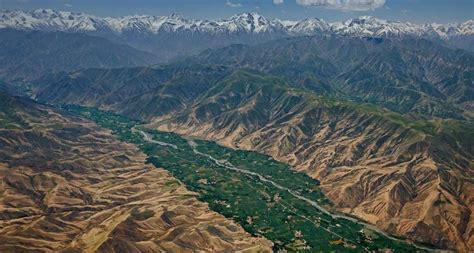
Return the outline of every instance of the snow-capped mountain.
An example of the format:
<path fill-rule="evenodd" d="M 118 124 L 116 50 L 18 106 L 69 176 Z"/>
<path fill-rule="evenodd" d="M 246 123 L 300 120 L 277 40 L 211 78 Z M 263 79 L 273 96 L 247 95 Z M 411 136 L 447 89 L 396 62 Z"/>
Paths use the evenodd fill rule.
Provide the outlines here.
<path fill-rule="evenodd" d="M 433 30 L 432 30 L 429 25 L 418 25 L 409 23 L 389 21 L 380 19 L 374 17 L 368 16 L 363 16 L 355 19 L 351 19 L 341 23 L 334 23 L 332 26 L 335 33 L 342 34 L 346 34 L 364 36 L 378 36 L 382 37 L 387 36 L 391 37 L 396 36 L 412 35 L 417 36 L 434 36 Z"/>
<path fill-rule="evenodd" d="M 297 35 L 309 35 L 317 33 L 322 33 L 329 32 L 333 30 L 331 24 L 330 24 L 325 21 L 321 19 L 315 18 L 310 18 L 299 21 L 296 21 L 291 25 L 285 27 L 288 29 L 289 33 Z"/>
<path fill-rule="evenodd" d="M 105 19 L 96 17 L 82 13 L 75 13 L 60 11 L 56 11 L 48 9 L 40 9 L 32 11 L 14 11 L 4 10 L 0 12 L 0 28 L 11 28 L 32 30 L 51 31 L 94 31 L 101 27 L 106 27 Z"/>
<path fill-rule="evenodd" d="M 0 10 L 0 28 L 11 28 L 30 31 L 46 31 L 81 32 L 96 35 L 119 43 L 126 44 L 141 50 L 152 52 L 165 61 L 178 56 L 198 52 L 208 48 L 220 47 L 236 43 L 253 44 L 290 36 L 328 34 L 337 34 L 362 37 L 371 36 L 394 38 L 408 36 L 414 36 L 445 41 L 452 46 L 474 50 L 474 21 L 470 20 L 461 24 L 415 24 L 404 22 L 389 21 L 368 16 L 364 16 L 342 22 L 329 23 L 321 19 L 315 18 L 310 18 L 299 21 L 282 20 L 271 18 L 267 18 L 256 13 L 241 13 L 225 19 L 207 20 L 188 19 L 179 15 L 161 16 L 138 15 L 119 17 L 99 17 L 82 13 L 76 13 L 46 9 L 39 9 L 34 11 L 6 10 Z"/>
<path fill-rule="evenodd" d="M 82 31 L 86 32 L 97 31 L 112 31 L 118 33 L 133 31 L 152 33 L 189 31 L 187 32 L 218 33 L 269 33 L 282 32 L 292 35 L 308 35 L 318 33 L 334 33 L 361 36 L 402 36 L 406 35 L 447 37 L 474 34 L 474 21 L 470 20 L 461 24 L 414 24 L 407 22 L 388 21 L 369 16 L 364 16 L 342 22 L 330 23 L 314 17 L 299 21 L 288 21 L 266 18 L 256 13 L 246 13 L 235 15 L 227 19 L 213 20 L 203 20 L 187 19 L 179 15 L 161 16 L 137 15 L 114 18 L 110 17 L 103 18 L 81 13 L 76 13 L 46 9 L 39 9 L 31 11 L 14 11 L 6 10 L 0 11 L 0 28 L 9 28 L 54 31 Z"/>
<path fill-rule="evenodd" d="M 144 15 L 138 16 L 129 16 L 118 18 L 104 18 L 104 22 L 100 22 L 96 29 L 97 30 L 101 29 L 101 24 L 105 23 L 109 29 L 115 32 L 119 32 L 135 30 L 135 31 L 155 33 L 164 32 L 177 32 L 182 31 L 208 33 L 228 33 L 243 32 L 252 33 L 271 32 L 277 29 L 281 29 L 281 25 L 273 20 L 267 20 L 266 18 L 255 13 L 244 13 L 242 14 L 230 17 L 232 18 L 213 21 L 186 19 L 179 15 L 163 16 L 148 16 Z"/>
<path fill-rule="evenodd" d="M 227 19 L 222 19 L 214 21 L 187 19 L 179 15 L 174 14 L 169 16 L 157 16 L 139 15 L 120 17 L 116 18 L 108 17 L 103 18 L 81 13 L 75 13 L 63 11 L 56 11 L 48 9 L 38 9 L 33 11 L 14 11 L 4 10 L 0 12 L 0 28 L 10 28 L 34 30 L 59 31 L 82 31 L 86 32 L 97 31 L 111 31 L 119 33 L 127 31 L 135 31 L 152 33 L 188 31 L 195 32 L 216 33 L 220 33 L 224 32 L 229 33 L 243 32 L 252 33 L 273 32 L 277 30 L 283 30 L 284 26 L 277 19 L 268 19 L 256 13 L 245 13 L 233 16 Z"/>

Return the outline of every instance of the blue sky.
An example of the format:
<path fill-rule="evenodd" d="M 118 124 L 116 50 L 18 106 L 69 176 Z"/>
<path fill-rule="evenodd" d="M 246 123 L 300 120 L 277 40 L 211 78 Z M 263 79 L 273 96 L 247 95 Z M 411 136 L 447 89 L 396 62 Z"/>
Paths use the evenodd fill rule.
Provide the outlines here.
<path fill-rule="evenodd" d="M 318 17 L 330 21 L 338 21 L 363 15 L 370 15 L 391 20 L 411 21 L 416 23 L 433 22 L 445 23 L 450 22 L 459 22 L 474 18 L 474 0 L 132 0 L 0 0 L 0 9 L 25 9 L 48 8 L 59 10 L 67 10 L 77 12 L 84 12 L 100 16 L 119 16 L 137 14 L 166 15 L 177 13 L 190 18 L 200 18 L 211 19 L 227 17 L 236 13 L 247 12 L 257 12 L 265 16 L 296 20 L 308 17 Z"/>

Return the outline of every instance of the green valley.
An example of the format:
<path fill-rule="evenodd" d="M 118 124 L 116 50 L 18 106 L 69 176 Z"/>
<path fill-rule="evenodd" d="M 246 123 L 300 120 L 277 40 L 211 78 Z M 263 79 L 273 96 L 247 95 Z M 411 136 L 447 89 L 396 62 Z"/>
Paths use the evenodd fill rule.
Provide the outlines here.
<path fill-rule="evenodd" d="M 374 228 L 355 219 L 326 211 L 332 205 L 319 188 L 317 181 L 304 174 L 293 171 L 288 165 L 275 161 L 271 157 L 254 152 L 236 150 L 223 147 L 209 141 L 186 139 L 174 133 L 161 132 L 143 127 L 141 123 L 113 113 L 101 111 L 97 109 L 70 105 L 62 107 L 70 112 L 92 120 L 101 126 L 110 129 L 123 141 L 136 144 L 148 157 L 148 162 L 168 170 L 191 190 L 199 193 L 199 199 L 208 203 L 211 209 L 237 221 L 250 233 L 268 238 L 275 243 L 274 249 L 295 252 L 368 252 L 388 248 L 398 252 L 410 252 L 428 250 L 414 245 L 404 240 L 388 236 Z"/>

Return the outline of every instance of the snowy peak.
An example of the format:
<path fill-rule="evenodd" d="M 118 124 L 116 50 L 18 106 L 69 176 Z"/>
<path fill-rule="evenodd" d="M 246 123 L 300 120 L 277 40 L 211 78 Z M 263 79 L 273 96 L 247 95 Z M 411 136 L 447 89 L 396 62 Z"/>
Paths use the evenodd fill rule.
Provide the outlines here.
<path fill-rule="evenodd" d="M 474 21 L 470 20 L 460 24 L 414 24 L 406 22 L 389 21 L 370 16 L 363 16 L 342 22 L 330 23 L 317 18 L 310 18 L 299 21 L 284 21 L 276 19 L 270 19 L 256 13 L 246 13 L 238 14 L 226 19 L 212 20 L 201 20 L 187 19 L 179 15 L 161 16 L 137 15 L 114 18 L 110 17 L 103 18 L 81 13 L 75 13 L 64 11 L 56 11 L 48 9 L 39 9 L 31 11 L 14 11 L 4 10 L 0 11 L 0 28 L 12 28 L 30 30 L 57 31 L 86 32 L 105 31 L 119 33 L 132 32 L 157 34 L 163 32 L 173 32 L 210 33 L 214 34 L 225 33 L 248 33 L 252 34 L 269 33 L 285 34 L 290 36 L 299 35 L 309 35 L 321 33 L 332 33 L 356 36 L 383 36 L 398 37 L 408 35 L 412 36 L 437 37 L 444 39 L 457 36 L 469 36 L 474 35 Z"/>
<path fill-rule="evenodd" d="M 273 32 L 283 29 L 283 25 L 276 20 L 270 20 L 264 17 L 257 13 L 244 13 L 238 14 L 233 16 L 228 19 L 224 19 L 217 21 L 219 25 L 230 32 L 247 32 L 252 33 Z"/>
<path fill-rule="evenodd" d="M 190 30 L 195 31 L 199 30 L 199 24 L 201 23 L 192 20 L 188 20 L 177 14 L 174 14 L 170 16 L 152 16 L 142 15 L 128 16 L 117 18 L 104 18 L 106 24 L 109 29 L 115 32 L 121 33 L 124 32 L 139 32 L 148 33 L 171 32 L 175 32 L 181 30 Z"/>
<path fill-rule="evenodd" d="M 470 20 L 460 24 L 449 24 L 445 25 L 441 24 L 432 24 L 432 26 L 434 30 L 439 36 L 443 37 L 464 36 L 470 36 L 474 35 L 474 20 Z"/>
<path fill-rule="evenodd" d="M 310 18 L 297 22 L 296 22 L 291 26 L 289 28 L 290 32 L 294 34 L 303 34 L 308 35 L 318 33 L 323 33 L 332 31 L 332 28 L 330 24 L 325 21 L 321 19 L 315 18 Z"/>
<path fill-rule="evenodd" d="M 284 27 L 275 20 L 269 20 L 257 13 L 246 13 L 235 15 L 227 19 L 223 19 L 214 21 L 187 19 L 177 14 L 173 14 L 169 16 L 160 16 L 138 15 L 119 17 L 108 17 L 102 18 L 89 15 L 82 13 L 74 13 L 62 11 L 56 11 L 48 9 L 39 9 L 32 11 L 14 11 L 4 10 L 0 12 L 0 28 L 13 28 L 31 30 L 82 31 L 86 32 L 95 31 L 111 31 L 119 33 L 126 32 L 141 32 L 148 33 L 171 32 L 185 31 L 194 32 L 219 33 L 226 32 L 244 32 L 253 33 L 272 32 L 277 29 L 281 29 Z"/>
<path fill-rule="evenodd" d="M 363 16 L 358 18 L 348 20 L 343 23 L 336 24 L 334 25 L 336 33 L 346 34 L 350 34 L 362 36 L 387 36 L 391 37 L 396 36 L 396 37 L 408 35 L 425 36 L 431 36 L 430 28 L 425 25 L 418 25 L 407 22 L 403 22 L 389 21 L 370 16 Z"/>
<path fill-rule="evenodd" d="M 459 33 L 463 35 L 474 35 L 474 20 L 469 20 L 463 23 L 458 26 L 458 33 Z"/>
<path fill-rule="evenodd" d="M 96 30 L 96 26 L 100 23 L 100 19 L 83 13 L 60 12 L 48 9 L 38 9 L 33 11 L 8 11 L 8 10 L 0 12 L 0 28 L 13 28 L 37 30 L 49 30 L 72 31 L 92 31 Z"/>

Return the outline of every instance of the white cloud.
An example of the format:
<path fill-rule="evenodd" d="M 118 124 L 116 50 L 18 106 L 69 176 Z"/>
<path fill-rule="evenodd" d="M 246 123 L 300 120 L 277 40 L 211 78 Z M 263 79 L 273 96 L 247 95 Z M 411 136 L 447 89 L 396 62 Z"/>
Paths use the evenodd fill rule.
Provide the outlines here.
<path fill-rule="evenodd" d="M 353 11 L 362 11 L 373 10 L 377 8 L 381 7 L 385 5 L 385 0 L 295 0 L 299 5 L 308 6 L 320 6 L 332 9 L 348 10 Z"/>
<path fill-rule="evenodd" d="M 283 4 L 284 0 L 273 0 L 273 3 L 277 5 Z"/>
<path fill-rule="evenodd" d="M 227 0 L 226 5 L 233 8 L 239 8 L 243 6 L 239 3 L 233 3 L 229 1 L 228 2 Z"/>
<path fill-rule="evenodd" d="M 73 5 L 68 3 L 67 3 L 63 5 L 65 5 L 65 6 L 70 8 L 74 6 Z"/>

